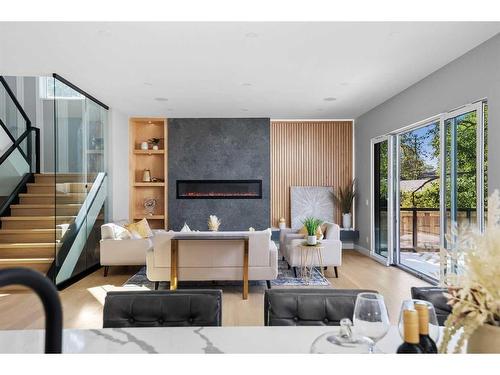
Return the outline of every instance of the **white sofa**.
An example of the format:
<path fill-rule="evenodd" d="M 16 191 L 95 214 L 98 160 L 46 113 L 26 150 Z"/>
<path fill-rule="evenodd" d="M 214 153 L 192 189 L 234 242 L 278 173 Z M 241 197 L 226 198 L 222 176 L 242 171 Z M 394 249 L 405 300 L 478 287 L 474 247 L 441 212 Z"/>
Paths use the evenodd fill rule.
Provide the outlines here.
<path fill-rule="evenodd" d="M 189 240 L 187 241 L 179 241 L 178 264 L 178 281 L 238 280 L 243 280 L 243 241 L 239 240 Z M 276 279 L 278 272 L 278 264 L 277 260 L 278 254 L 276 245 L 271 239 L 271 229 L 262 231 L 244 232 L 195 232 L 187 233 L 191 236 L 205 237 L 210 236 L 240 236 L 244 235 L 249 237 L 249 280 L 268 280 Z M 153 239 L 153 247 L 147 250 L 146 262 L 148 279 L 155 282 L 170 280 L 170 269 L 171 239 L 179 232 L 165 232 L 156 235 Z"/>
<path fill-rule="evenodd" d="M 113 223 L 101 225 L 100 256 L 100 262 L 101 266 L 104 266 L 104 275 L 106 277 L 110 266 L 123 266 L 146 265 L 146 254 L 148 250 L 152 249 L 153 245 L 153 238 L 147 238 L 135 239 L 131 238 L 125 239 L 121 239 L 113 233 Z M 154 235 L 164 232 L 164 230 L 153 230 Z"/>
<path fill-rule="evenodd" d="M 342 265 L 342 243 L 340 240 L 340 228 L 337 224 L 331 223 L 325 223 L 326 230 L 323 239 L 321 240 L 321 244 L 324 248 L 321 252 L 324 267 L 333 267 L 335 271 L 335 276 L 338 277 L 337 267 Z M 280 252 L 288 263 L 290 267 L 293 267 L 296 273 L 296 267 L 301 267 L 301 251 L 300 246 L 305 240 L 303 234 L 299 234 L 298 230 L 294 230 L 289 228 L 285 228 L 280 230 Z M 316 257 L 315 256 L 313 264 L 315 267 L 320 265 Z"/>

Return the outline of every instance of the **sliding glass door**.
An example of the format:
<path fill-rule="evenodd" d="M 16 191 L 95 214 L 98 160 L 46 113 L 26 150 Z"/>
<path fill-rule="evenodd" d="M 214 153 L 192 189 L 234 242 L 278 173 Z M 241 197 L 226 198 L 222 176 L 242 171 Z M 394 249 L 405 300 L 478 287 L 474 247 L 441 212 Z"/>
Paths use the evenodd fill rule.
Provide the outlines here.
<path fill-rule="evenodd" d="M 441 242 L 440 211 L 440 118 L 436 118 L 397 135 L 397 212 L 399 223 L 396 236 L 397 250 L 397 261 L 402 266 L 434 279 L 438 279 L 440 271 L 440 258 L 439 254 Z"/>
<path fill-rule="evenodd" d="M 394 264 L 430 280 L 442 280 L 449 273 L 456 273 L 459 264 L 441 264 L 441 248 L 453 253 L 454 247 L 454 227 L 466 224 L 483 230 L 485 219 L 487 188 L 487 106 L 485 102 L 478 102 L 416 124 L 393 133 L 372 139 L 372 214 L 371 253 L 372 257 L 387 264 Z"/>

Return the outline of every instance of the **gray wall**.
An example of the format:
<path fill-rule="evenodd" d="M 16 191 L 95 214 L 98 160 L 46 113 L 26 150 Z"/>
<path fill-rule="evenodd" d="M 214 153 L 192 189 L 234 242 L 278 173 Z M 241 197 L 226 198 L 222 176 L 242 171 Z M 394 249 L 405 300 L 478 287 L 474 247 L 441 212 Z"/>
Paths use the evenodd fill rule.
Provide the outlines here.
<path fill-rule="evenodd" d="M 371 138 L 382 135 L 427 118 L 437 114 L 447 112 L 458 107 L 487 97 L 489 108 L 489 176 L 489 191 L 500 187 L 500 154 L 495 146 L 500 140 L 500 34 L 497 35 L 404 91 L 356 119 L 355 126 L 355 142 L 356 174 L 359 195 L 356 201 L 356 209 L 357 227 L 360 231 L 358 245 L 364 248 L 370 248 L 369 238 L 370 234 L 370 207 L 367 203 L 371 202 L 370 187 L 371 166 L 370 161 L 370 142 Z"/>
<path fill-rule="evenodd" d="M 212 118 L 208 119 L 169 119 L 168 130 L 168 186 L 169 196 L 168 205 L 169 227 L 179 231 L 185 222 L 194 230 L 207 230 L 207 220 L 210 214 L 217 215 L 221 221 L 221 230 L 247 230 L 250 226 L 258 230 L 268 228 L 270 220 L 270 120 L 262 118 L 227 118 L 221 119 Z M 176 199 L 176 181 L 186 179 L 262 179 L 263 199 Z"/>

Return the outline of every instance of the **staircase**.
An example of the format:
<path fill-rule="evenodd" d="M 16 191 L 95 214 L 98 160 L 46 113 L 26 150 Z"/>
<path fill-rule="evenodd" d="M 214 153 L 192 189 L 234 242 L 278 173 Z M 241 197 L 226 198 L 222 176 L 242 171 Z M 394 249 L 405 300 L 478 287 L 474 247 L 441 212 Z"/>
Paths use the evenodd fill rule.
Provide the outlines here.
<path fill-rule="evenodd" d="M 35 182 L 26 184 L 27 193 L 19 193 L 19 203 L 10 204 L 10 216 L 1 217 L 0 240 L 0 269 L 12 267 L 27 267 L 46 273 L 53 263 L 56 252 L 60 247 L 60 241 L 66 230 L 74 221 L 90 187 L 86 183 L 76 182 L 82 176 L 71 174 L 57 174 L 57 185 L 55 181 L 55 174 L 34 174 Z"/>

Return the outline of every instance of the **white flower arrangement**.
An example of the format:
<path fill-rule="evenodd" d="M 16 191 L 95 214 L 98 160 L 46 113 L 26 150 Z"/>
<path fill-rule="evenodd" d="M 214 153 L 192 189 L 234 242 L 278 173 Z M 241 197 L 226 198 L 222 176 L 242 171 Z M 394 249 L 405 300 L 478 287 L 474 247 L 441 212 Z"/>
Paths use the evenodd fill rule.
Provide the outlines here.
<path fill-rule="evenodd" d="M 210 231 L 218 231 L 218 229 L 221 223 L 219 219 L 214 215 L 210 215 L 209 219 L 208 220 L 208 227 Z"/>
<path fill-rule="evenodd" d="M 458 228 L 452 228 L 451 238 L 446 239 L 452 243 L 453 251 L 442 250 L 446 254 L 442 259 L 446 267 L 452 264 L 456 267 L 454 273 L 446 276 L 445 283 L 449 289 L 448 298 L 448 304 L 452 306 L 452 311 L 445 323 L 445 330 L 442 342 L 440 346 L 440 352 L 446 352 L 451 338 L 460 331 L 460 335 L 454 349 L 455 353 L 459 352 L 468 338 L 481 326 L 487 324 L 500 327 L 500 192 L 496 189 L 488 201 L 488 218 L 486 230 L 482 233 L 465 225 Z"/>

